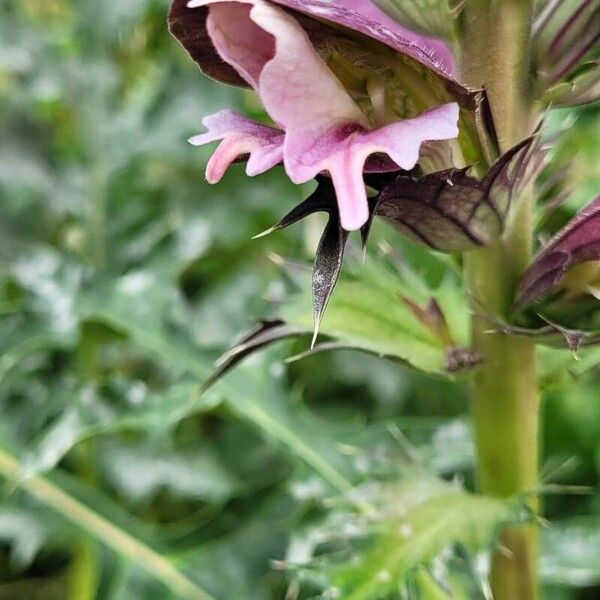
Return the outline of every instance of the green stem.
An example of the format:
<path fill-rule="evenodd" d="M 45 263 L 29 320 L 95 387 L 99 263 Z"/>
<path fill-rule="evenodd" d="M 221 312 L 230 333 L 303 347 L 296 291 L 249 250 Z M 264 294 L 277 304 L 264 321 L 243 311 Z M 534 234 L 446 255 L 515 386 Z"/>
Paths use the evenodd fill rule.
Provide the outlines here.
<path fill-rule="evenodd" d="M 89 535 L 83 533 L 75 548 L 71 566 L 71 575 L 69 583 L 68 600 L 95 600 L 100 576 L 99 569 L 98 543 Z M 95 455 L 95 439 L 83 441 L 75 450 L 74 457 L 78 475 L 87 483 L 92 484 L 96 482 Z"/>
<path fill-rule="evenodd" d="M 532 241 L 532 195 L 529 190 L 517 198 L 503 238 L 496 243 L 466 256 L 466 272 L 474 303 L 473 342 L 485 360 L 472 379 L 472 409 L 478 460 L 478 480 L 482 491 L 490 495 L 508 497 L 535 490 L 538 480 L 538 434 L 539 400 L 535 364 L 535 347 L 531 341 L 489 332 L 490 324 L 481 314 L 508 317 L 517 280 L 530 260 Z M 533 0 L 467 0 L 465 11 L 466 34 L 463 74 L 469 84 L 479 87 L 485 85 L 489 95 L 501 147 L 504 151 L 528 134 L 528 126 L 534 115 L 529 114 L 528 92 L 529 46 Z M 502 548 L 492 558 L 492 587 L 495 600 L 534 600 L 537 596 L 537 534 L 535 525 L 506 528 L 502 535 Z M 536 510 L 536 503 L 532 502 L 531 509 Z"/>
<path fill-rule="evenodd" d="M 98 581 L 97 563 L 98 561 L 97 544 L 90 536 L 84 536 L 77 545 L 73 560 L 71 565 L 68 596 L 69 600 L 93 600 L 96 596 Z"/>
<path fill-rule="evenodd" d="M 132 560 L 154 578 L 162 582 L 177 595 L 187 600 L 215 600 L 213 597 L 189 579 L 168 560 L 131 535 L 124 531 L 71 496 L 46 478 L 38 475 L 23 479 L 19 478 L 22 467 L 21 463 L 9 453 L 0 448 L 0 475 L 9 481 L 18 483 L 21 488 L 55 510 L 67 519 L 104 543 L 120 554 Z"/>

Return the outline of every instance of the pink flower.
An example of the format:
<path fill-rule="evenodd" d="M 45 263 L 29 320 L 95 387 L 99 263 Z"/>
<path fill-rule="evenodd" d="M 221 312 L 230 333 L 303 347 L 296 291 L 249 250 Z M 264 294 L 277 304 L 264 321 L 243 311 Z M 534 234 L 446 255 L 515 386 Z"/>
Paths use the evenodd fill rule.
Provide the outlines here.
<path fill-rule="evenodd" d="M 417 164 L 422 142 L 457 138 L 459 107 L 455 102 L 447 102 L 409 118 L 400 119 L 386 100 L 386 89 L 380 82 L 380 76 L 373 77 L 367 109 L 359 103 L 318 53 L 306 30 L 295 16 L 274 3 L 263 0 L 192 0 L 187 6 L 205 11 L 206 19 L 203 26 L 221 61 L 258 93 L 266 111 L 274 123 L 273 127 L 257 123 L 227 109 L 203 119 L 207 132 L 191 138 L 191 143 L 199 145 L 222 140 L 207 166 L 206 177 L 211 184 L 219 181 L 230 164 L 239 158 L 248 155 L 247 174 L 256 176 L 282 161 L 287 174 L 294 183 L 305 183 L 321 173 L 328 173 L 335 188 L 342 227 L 347 230 L 356 230 L 368 221 L 369 211 L 363 176 L 364 171 L 411 169 Z M 421 60 L 434 62 L 431 69 L 442 69 L 442 61 L 435 62 L 432 54 L 424 54 Z M 408 41 L 410 52 L 416 52 L 417 43 Z M 364 24 L 356 13 L 350 12 L 350 18 Z M 312 1 L 312 13 L 319 12 Z M 323 10 L 330 10 L 329 5 L 323 4 Z M 382 29 L 384 36 L 393 34 Z"/>

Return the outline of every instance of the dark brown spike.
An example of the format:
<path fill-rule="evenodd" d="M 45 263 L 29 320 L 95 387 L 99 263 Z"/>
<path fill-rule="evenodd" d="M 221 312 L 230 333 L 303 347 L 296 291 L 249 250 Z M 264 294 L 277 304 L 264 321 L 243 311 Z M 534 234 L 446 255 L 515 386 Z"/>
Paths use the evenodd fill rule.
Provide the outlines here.
<path fill-rule="evenodd" d="M 257 239 L 279 230 L 284 229 L 296 223 L 306 217 L 317 212 L 326 212 L 331 213 L 332 210 L 337 210 L 335 192 L 331 180 L 324 176 L 317 176 L 317 187 L 313 193 L 306 199 L 294 208 L 277 223 L 268 229 L 254 236 L 253 239 Z"/>
<path fill-rule="evenodd" d="M 313 294 L 313 308 L 314 330 L 311 348 L 315 345 L 321 321 L 337 281 L 341 269 L 344 252 L 349 233 L 342 229 L 337 211 L 330 212 L 330 217 L 321 239 L 316 253 L 312 280 Z"/>
<path fill-rule="evenodd" d="M 217 359 L 214 371 L 206 382 L 202 385 L 202 390 L 206 390 L 247 356 L 271 344 L 291 337 L 304 335 L 304 333 L 295 329 L 282 320 L 276 319 L 261 321 L 256 328 L 246 335 L 235 345 Z"/>

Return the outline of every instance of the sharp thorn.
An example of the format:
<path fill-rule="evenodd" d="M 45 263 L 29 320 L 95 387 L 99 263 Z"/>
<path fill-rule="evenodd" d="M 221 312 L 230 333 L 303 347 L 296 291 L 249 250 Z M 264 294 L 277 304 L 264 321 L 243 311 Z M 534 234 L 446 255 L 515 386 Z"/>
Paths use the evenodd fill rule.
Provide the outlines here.
<path fill-rule="evenodd" d="M 277 226 L 275 225 L 253 236 L 251 239 L 254 240 L 264 237 L 270 234 L 276 230 Z"/>
<path fill-rule="evenodd" d="M 312 339 L 311 341 L 310 350 L 313 350 L 315 346 L 319 332 L 320 322 L 320 318 L 315 320 L 314 330 Z"/>

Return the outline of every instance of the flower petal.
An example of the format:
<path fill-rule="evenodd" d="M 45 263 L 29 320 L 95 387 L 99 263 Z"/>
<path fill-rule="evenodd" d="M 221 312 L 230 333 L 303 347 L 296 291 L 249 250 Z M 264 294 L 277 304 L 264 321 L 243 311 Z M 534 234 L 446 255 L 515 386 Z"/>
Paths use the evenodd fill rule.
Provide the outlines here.
<path fill-rule="evenodd" d="M 437 102 L 421 108 L 415 112 L 440 104 L 455 101 L 468 111 L 474 111 L 477 107 L 478 94 L 464 87 L 455 80 L 451 71 L 451 63 L 448 56 L 443 56 L 419 35 L 402 31 L 396 26 L 388 28 L 377 17 L 360 14 L 342 3 L 323 0 L 274 0 L 268 4 L 281 6 L 289 10 L 309 36 L 312 44 L 326 62 L 338 55 L 345 56 L 351 63 L 363 65 L 366 73 L 376 73 L 379 65 L 389 75 L 390 64 L 399 69 L 398 78 L 406 82 L 427 79 L 428 94 Z M 169 14 L 169 24 L 170 30 L 206 74 L 226 83 L 237 85 L 248 85 L 248 80 L 221 58 L 210 40 L 206 27 L 208 9 L 219 0 L 173 0 Z M 399 95 L 397 110 L 407 104 Z M 398 96 L 400 87 L 394 79 L 394 87 Z M 247 4 L 249 0 L 237 0 L 241 4 Z M 409 74 L 408 79 L 402 74 L 407 70 Z M 414 112 L 402 116 L 414 116 Z"/>
<path fill-rule="evenodd" d="M 341 124 L 325 130 L 313 130 L 309 132 L 299 123 L 286 123 L 286 137 L 284 147 L 284 164 L 289 177 L 296 183 L 304 183 L 324 171 L 328 171 L 335 186 L 342 227 L 349 231 L 358 229 L 368 221 L 369 213 L 366 191 L 363 179 L 363 168 L 368 157 L 373 154 L 385 153 L 402 169 L 408 170 L 414 167 L 418 160 L 420 146 L 425 141 L 445 139 L 451 139 L 457 136 L 458 105 L 452 103 L 434 109 L 415 118 L 397 122 L 372 131 L 365 130 L 354 124 Z"/>
<path fill-rule="evenodd" d="M 311 130 L 320 131 L 341 123 L 357 123 L 366 128 L 370 125 L 366 117 L 314 49 L 306 33 L 294 18 L 282 10 L 262 0 L 234 0 L 210 4 L 207 26 L 211 39 L 221 57 L 237 70 L 258 93 L 269 116 L 282 126 L 286 133 L 291 129 L 300 129 L 307 134 Z"/>
<path fill-rule="evenodd" d="M 294 18 L 282 10 L 262 0 L 252 0 L 251 8 L 236 1 L 232 2 L 211 4 L 206 26 L 219 54 L 255 87 L 269 115 L 285 130 L 284 163 L 287 173 L 296 184 L 306 182 L 322 171 L 330 171 L 338 195 L 342 225 L 347 230 L 358 229 L 368 218 L 368 208 L 362 174 L 366 157 L 376 152 L 394 150 L 393 160 L 402 167 L 416 164 L 420 142 L 425 138 L 419 137 L 417 144 L 405 139 L 394 147 L 389 138 L 414 128 L 421 120 L 399 122 L 375 132 L 366 132 L 370 122 L 314 49 L 307 35 Z M 264 52 L 264 33 L 273 37 L 275 47 L 269 52 Z M 437 134 L 432 129 L 448 129 L 446 120 L 437 121 L 428 130 L 435 139 Z M 252 54 L 251 36 L 257 38 L 258 53 L 250 58 L 244 53 Z M 456 137 L 457 106 L 453 104 L 455 116 L 451 137 Z M 247 37 L 235 36 L 239 29 L 246 29 Z M 267 59 L 260 64 L 261 57 Z M 253 28 L 248 27 L 249 19 Z M 230 157 L 224 150 L 223 155 Z"/>
<path fill-rule="evenodd" d="M 189 139 L 190 143 L 197 146 L 203 145 L 218 140 L 223 140 L 207 164 L 206 177 L 209 183 L 217 183 L 222 177 L 229 166 L 240 157 L 249 154 L 246 172 L 249 176 L 260 174 L 271 168 L 282 161 L 283 155 L 283 142 L 284 134 L 281 130 L 250 120 L 231 110 L 222 110 L 203 119 L 203 125 L 209 130 L 205 133 L 197 135 Z"/>
<path fill-rule="evenodd" d="M 385 154 L 402 169 L 411 169 L 417 164 L 421 142 L 456 138 L 458 134 L 458 104 L 450 103 L 424 113 L 414 118 L 396 122 L 370 132 L 370 121 L 316 51 L 309 36 L 296 19 L 283 10 L 264 0 L 231 0 L 227 1 L 194 0 L 189 7 L 210 4 L 206 28 L 220 57 L 236 70 L 258 93 L 269 115 L 285 130 L 284 167 L 294 183 L 304 183 L 324 171 L 330 174 L 337 193 L 341 224 L 348 231 L 360 228 L 369 218 L 367 196 L 362 176 L 367 158 L 374 154 Z M 218 150 L 207 171 L 208 180 L 217 180 L 235 157 L 235 153 L 248 139 L 227 138 L 224 148 Z"/>
<path fill-rule="evenodd" d="M 287 131 L 291 127 L 301 125 L 305 131 L 329 126 L 334 122 L 356 122 L 365 126 L 369 124 L 366 117 L 314 49 L 308 36 L 295 19 L 284 11 L 262 0 L 254 0 L 250 15 L 252 20 L 275 39 L 275 52 L 272 59 L 265 64 L 260 75 L 257 91 L 269 115 Z"/>
<path fill-rule="evenodd" d="M 226 1 L 211 2 L 206 23 L 206 29 L 215 48 L 223 60 L 233 67 L 246 82 L 257 90 L 259 77 L 265 64 L 274 57 L 275 50 L 275 38 L 254 22 L 250 15 L 254 2 L 238 1 Z"/>

